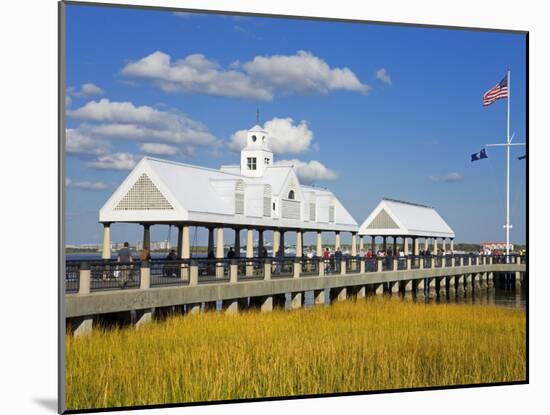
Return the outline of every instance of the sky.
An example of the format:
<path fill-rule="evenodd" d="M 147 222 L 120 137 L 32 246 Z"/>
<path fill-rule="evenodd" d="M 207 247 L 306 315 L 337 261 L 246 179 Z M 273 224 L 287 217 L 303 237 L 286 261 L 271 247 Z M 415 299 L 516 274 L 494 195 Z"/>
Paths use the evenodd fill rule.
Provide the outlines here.
<path fill-rule="evenodd" d="M 66 243 L 100 243 L 103 228 L 98 222 L 99 210 L 139 160 L 146 155 L 216 168 L 224 164 L 238 164 L 243 132 L 255 124 L 258 110 L 261 124 L 276 137 L 271 141 L 275 162 L 292 160 L 302 182 L 331 189 L 360 225 L 384 196 L 433 206 L 455 231 L 457 242 L 505 241 L 505 149 L 487 148 L 488 159 L 471 163 L 471 154 L 480 151 L 486 144 L 506 141 L 506 99 L 483 108 L 482 95 L 511 71 L 511 128 L 516 143 L 526 141 L 526 43 L 524 34 L 275 18 L 232 16 L 90 6 L 69 4 L 66 13 L 66 121 Z M 518 146 L 511 151 L 511 242 L 526 243 L 526 162 L 516 159 L 526 151 Z M 139 241 L 143 230 L 137 225 L 114 224 L 111 230 L 112 241 Z M 162 225 L 152 228 L 152 240 L 175 239 L 175 232 Z M 199 229 L 193 239 L 203 245 L 206 233 Z"/>

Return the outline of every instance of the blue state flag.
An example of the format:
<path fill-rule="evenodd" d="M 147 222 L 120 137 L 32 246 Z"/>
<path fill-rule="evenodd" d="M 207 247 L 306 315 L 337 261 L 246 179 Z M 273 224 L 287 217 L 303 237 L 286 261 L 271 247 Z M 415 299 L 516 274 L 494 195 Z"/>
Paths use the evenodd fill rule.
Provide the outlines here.
<path fill-rule="evenodd" d="M 522 160 L 526 159 L 527 155 L 523 155 L 519 157 L 518 156 L 518 160 Z"/>
<path fill-rule="evenodd" d="M 487 154 L 485 149 L 482 149 L 480 152 L 472 154 L 471 157 L 471 161 L 477 161 L 483 159 L 488 158 Z"/>

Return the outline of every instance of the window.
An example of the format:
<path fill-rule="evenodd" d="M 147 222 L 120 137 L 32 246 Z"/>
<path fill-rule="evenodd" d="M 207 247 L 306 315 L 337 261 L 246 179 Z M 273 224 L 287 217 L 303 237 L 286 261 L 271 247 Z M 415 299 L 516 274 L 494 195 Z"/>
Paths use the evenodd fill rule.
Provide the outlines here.
<path fill-rule="evenodd" d="M 288 195 L 288 199 L 293 200 L 295 199 L 295 194 L 294 190 L 290 190 L 289 194 Z"/>
<path fill-rule="evenodd" d="M 248 157 L 247 160 L 247 166 L 249 170 L 256 170 L 256 158 L 254 157 Z"/>
<path fill-rule="evenodd" d="M 268 158 L 264 158 L 264 163 L 265 165 L 269 165 L 270 161 L 270 159 Z"/>
<path fill-rule="evenodd" d="M 256 142 L 257 138 L 256 135 L 252 135 L 252 141 L 255 142 Z"/>
<path fill-rule="evenodd" d="M 277 210 L 276 209 L 276 205 L 274 201 L 272 207 L 273 211 Z"/>

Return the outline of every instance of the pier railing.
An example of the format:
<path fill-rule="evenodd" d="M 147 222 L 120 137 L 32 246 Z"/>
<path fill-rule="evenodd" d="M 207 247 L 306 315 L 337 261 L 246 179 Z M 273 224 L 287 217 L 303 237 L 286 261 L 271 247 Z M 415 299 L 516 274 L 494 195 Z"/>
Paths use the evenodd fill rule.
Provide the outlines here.
<path fill-rule="evenodd" d="M 300 276 L 319 276 L 320 265 L 323 259 L 316 257 L 312 258 L 301 258 L 301 269 Z"/>
<path fill-rule="evenodd" d="M 240 281 L 332 275 L 345 275 L 357 273 L 382 272 L 397 272 L 410 269 L 419 269 L 463 267 L 493 264 L 526 264 L 526 256 L 514 254 L 508 255 L 449 254 L 444 256 L 420 255 L 373 257 L 348 256 L 326 259 L 317 257 L 311 258 L 280 257 L 272 258 L 205 259 L 154 260 L 143 263 L 139 261 L 122 263 L 111 260 L 75 261 L 67 261 L 65 269 L 65 291 L 69 294 L 79 293 L 86 294 L 97 291 L 205 284 L 212 283 L 231 283 Z"/>
<path fill-rule="evenodd" d="M 197 284 L 204 284 L 230 281 L 230 268 L 231 260 L 219 258 L 221 259 L 202 259 L 193 261 L 190 265 L 196 267 L 197 279 Z M 190 268 L 190 274 L 194 270 Z"/>
<path fill-rule="evenodd" d="M 236 261 L 237 263 L 237 280 L 259 280 L 264 279 L 265 271 L 265 258 L 240 258 Z"/>
<path fill-rule="evenodd" d="M 290 278 L 294 277 L 294 273 L 295 257 L 283 257 L 281 258 L 273 258 L 272 263 L 271 278 Z"/>
<path fill-rule="evenodd" d="M 188 260 L 166 260 L 161 262 L 151 261 L 149 262 L 150 270 L 150 284 L 152 287 L 157 286 L 184 285 L 189 284 L 190 271 L 189 273 L 190 261 Z"/>
<path fill-rule="evenodd" d="M 90 268 L 90 291 L 95 291 L 140 288 L 140 262 L 129 262 L 125 263 L 121 262 L 109 262 L 105 263 L 95 262 L 89 264 Z"/>

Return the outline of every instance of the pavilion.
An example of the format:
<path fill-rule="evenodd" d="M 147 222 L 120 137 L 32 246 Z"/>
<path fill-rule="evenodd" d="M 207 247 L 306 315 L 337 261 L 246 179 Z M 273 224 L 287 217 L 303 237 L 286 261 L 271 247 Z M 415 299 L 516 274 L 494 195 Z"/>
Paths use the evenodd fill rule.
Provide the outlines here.
<path fill-rule="evenodd" d="M 388 237 L 392 238 L 394 253 L 398 251 L 398 238 L 401 238 L 403 252 L 407 255 L 411 253 L 419 255 L 419 240 L 424 239 L 424 251 L 429 251 L 435 254 L 439 253 L 438 240 L 441 239 L 442 251 L 446 253 L 446 241 L 450 239 L 450 251 L 453 251 L 455 233 L 434 208 L 420 204 L 390 199 L 382 199 L 376 207 L 359 228 L 360 242 L 360 249 L 363 249 L 363 236 L 372 236 L 372 250 L 375 250 L 377 236 L 382 238 L 382 249 L 387 252 L 387 241 Z M 412 252 L 409 251 L 408 239 L 412 240 Z M 430 251 L 430 240 L 433 248 Z"/>
<path fill-rule="evenodd" d="M 273 231 L 273 254 L 284 252 L 286 232 L 296 232 L 296 256 L 303 256 L 303 232 L 317 232 L 316 255 L 322 256 L 322 232 L 335 232 L 335 246 L 340 247 L 340 232 L 350 232 L 352 236 L 352 255 L 356 255 L 356 236 L 359 225 L 331 191 L 301 184 L 293 166 L 274 164 L 273 153 L 269 147 L 269 133 L 257 125 L 247 132 L 247 143 L 241 152 L 239 165 L 222 166 L 219 170 L 148 157 L 144 157 L 128 175 L 100 210 L 99 220 L 103 225 L 103 259 L 110 259 L 110 226 L 115 223 L 134 223 L 143 226 L 143 247 L 150 248 L 150 227 L 159 224 L 176 226 L 178 230 L 178 257 L 184 259 L 190 258 L 189 226 L 200 226 L 208 229 L 208 252 L 218 258 L 224 258 L 224 227 L 235 230 L 235 252 L 238 257 L 240 250 L 240 231 L 246 228 L 246 258 L 253 258 L 254 231 L 258 233 L 258 253 L 264 245 L 264 231 Z M 216 230 L 216 244 L 214 248 L 214 234 Z"/>

